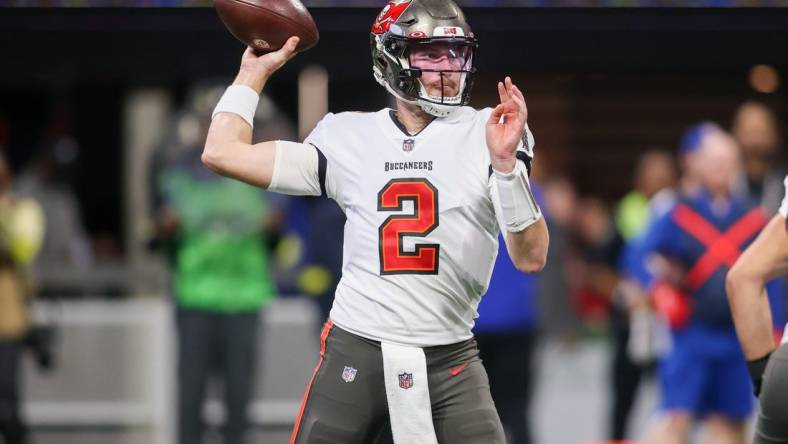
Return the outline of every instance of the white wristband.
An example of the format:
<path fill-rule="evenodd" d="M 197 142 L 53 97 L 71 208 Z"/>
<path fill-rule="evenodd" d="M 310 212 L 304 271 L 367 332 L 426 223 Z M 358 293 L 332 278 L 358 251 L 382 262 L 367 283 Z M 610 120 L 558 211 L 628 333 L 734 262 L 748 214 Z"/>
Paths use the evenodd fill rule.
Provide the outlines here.
<path fill-rule="evenodd" d="M 497 194 L 499 207 L 502 212 L 502 219 L 508 232 L 519 232 L 537 222 L 542 216 L 541 211 L 531 191 L 524 162 L 517 161 L 515 168 L 511 173 L 506 174 L 493 170 L 493 174 L 498 192 Z"/>
<path fill-rule="evenodd" d="M 226 90 L 216 106 L 212 114 L 213 119 L 218 113 L 225 112 L 236 114 L 242 118 L 252 127 L 259 99 L 258 93 L 248 86 L 242 85 L 231 85 Z"/>

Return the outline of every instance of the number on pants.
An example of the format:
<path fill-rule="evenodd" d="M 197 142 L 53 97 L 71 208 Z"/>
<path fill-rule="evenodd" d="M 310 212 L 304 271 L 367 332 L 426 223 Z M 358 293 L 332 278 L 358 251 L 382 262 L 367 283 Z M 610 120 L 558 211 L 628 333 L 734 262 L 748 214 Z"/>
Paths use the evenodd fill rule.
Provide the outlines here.
<path fill-rule="evenodd" d="M 378 194 L 378 211 L 402 211 L 404 201 L 413 201 L 414 214 L 399 214 L 389 216 L 379 228 L 379 251 L 381 275 L 400 274 L 438 274 L 440 244 L 416 244 L 414 252 L 406 252 L 403 248 L 403 237 L 408 236 L 426 236 L 439 225 L 438 206 L 438 190 L 425 178 L 413 178 L 411 179 L 391 179 Z"/>

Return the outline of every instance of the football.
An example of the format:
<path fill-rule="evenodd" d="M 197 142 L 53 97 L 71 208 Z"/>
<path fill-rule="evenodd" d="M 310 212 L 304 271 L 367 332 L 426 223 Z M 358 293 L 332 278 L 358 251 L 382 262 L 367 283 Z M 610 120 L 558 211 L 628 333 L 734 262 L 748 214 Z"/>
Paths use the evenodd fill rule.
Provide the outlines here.
<path fill-rule="evenodd" d="M 319 33 L 312 17 L 302 3 L 298 0 L 215 0 L 214 5 L 222 21 L 234 36 L 247 45 L 253 48 L 258 55 L 280 49 L 290 36 L 298 36 L 300 40 L 296 50 L 300 52 L 315 46 L 319 39 Z"/>

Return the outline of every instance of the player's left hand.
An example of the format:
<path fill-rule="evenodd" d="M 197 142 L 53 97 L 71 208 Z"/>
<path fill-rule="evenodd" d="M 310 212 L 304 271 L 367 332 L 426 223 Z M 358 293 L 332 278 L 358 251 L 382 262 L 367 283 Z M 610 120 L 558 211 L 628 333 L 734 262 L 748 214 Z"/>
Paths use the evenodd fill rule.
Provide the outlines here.
<path fill-rule="evenodd" d="M 492 165 L 494 169 L 503 173 L 509 173 L 514 169 L 516 162 L 516 151 L 524 132 L 527 119 L 527 109 L 523 94 L 508 75 L 503 82 L 499 82 L 497 86 L 500 98 L 500 103 L 493 111 L 486 125 L 486 141 L 490 153 Z"/>

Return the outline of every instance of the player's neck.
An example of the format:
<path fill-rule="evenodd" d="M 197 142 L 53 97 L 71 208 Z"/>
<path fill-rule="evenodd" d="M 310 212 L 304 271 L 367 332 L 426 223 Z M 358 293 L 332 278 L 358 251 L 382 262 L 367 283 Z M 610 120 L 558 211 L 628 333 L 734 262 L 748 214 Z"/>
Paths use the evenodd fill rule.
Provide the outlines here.
<path fill-rule="evenodd" d="M 435 117 L 427 113 L 416 105 L 399 100 L 397 100 L 397 118 L 407 131 L 410 134 L 417 134 L 429 124 Z"/>

